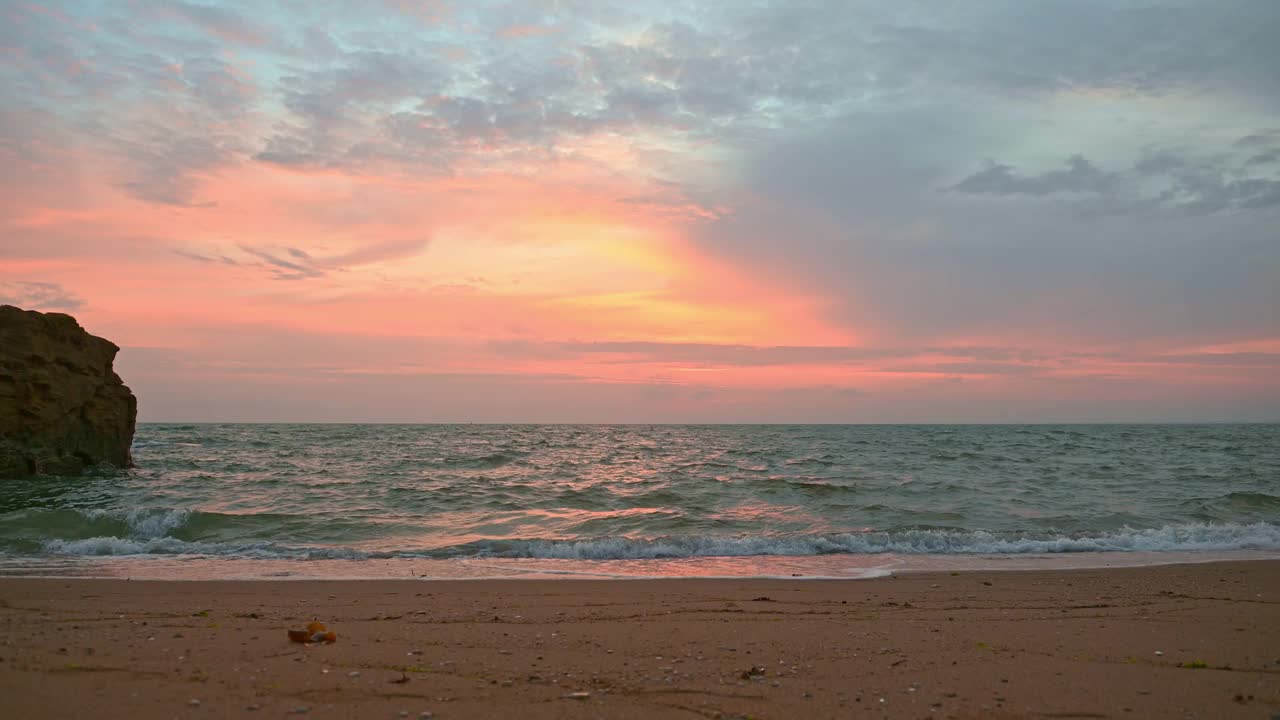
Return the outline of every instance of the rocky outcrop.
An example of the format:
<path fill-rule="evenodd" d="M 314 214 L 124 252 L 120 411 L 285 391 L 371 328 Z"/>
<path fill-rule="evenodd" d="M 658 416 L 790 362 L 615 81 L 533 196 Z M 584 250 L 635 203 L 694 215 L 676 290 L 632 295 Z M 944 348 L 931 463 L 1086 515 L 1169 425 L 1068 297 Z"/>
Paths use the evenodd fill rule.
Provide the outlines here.
<path fill-rule="evenodd" d="M 112 367 L 119 348 L 109 341 L 89 334 L 70 315 L 29 311 L 0 304 L 0 477 L 23 477 L 36 474 L 65 475 L 78 473 L 87 467 L 107 463 L 121 468 L 131 465 L 130 450 L 136 422 L 137 400 Z"/>

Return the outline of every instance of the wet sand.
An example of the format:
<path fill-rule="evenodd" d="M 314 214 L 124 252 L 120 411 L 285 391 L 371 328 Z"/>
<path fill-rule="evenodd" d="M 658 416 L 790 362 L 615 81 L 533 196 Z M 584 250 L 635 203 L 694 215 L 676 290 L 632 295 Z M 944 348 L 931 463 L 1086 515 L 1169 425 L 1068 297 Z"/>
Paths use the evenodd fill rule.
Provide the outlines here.
<path fill-rule="evenodd" d="M 855 581 L 747 580 L 222 581 L 196 582 L 0 578 L 0 716 L 18 718 L 478 718 L 516 716 L 526 718 L 1272 718 L 1280 715 L 1280 560 L 1097 570 L 915 574 Z M 325 621 L 340 637 L 334 645 L 291 645 L 285 633 L 314 619 Z"/>

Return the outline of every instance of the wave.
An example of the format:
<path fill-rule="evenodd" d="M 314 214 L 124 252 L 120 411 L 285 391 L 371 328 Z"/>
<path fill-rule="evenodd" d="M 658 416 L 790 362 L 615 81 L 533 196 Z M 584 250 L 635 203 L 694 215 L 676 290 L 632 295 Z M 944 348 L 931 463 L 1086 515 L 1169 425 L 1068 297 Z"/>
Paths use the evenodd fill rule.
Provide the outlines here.
<path fill-rule="evenodd" d="M 443 464 L 448 467 L 483 470 L 496 469 L 518 461 L 527 455 L 527 453 L 515 451 L 500 451 L 477 457 L 457 458 L 444 459 Z"/>
<path fill-rule="evenodd" d="M 1231 492 L 1217 497 L 1186 500 L 1181 505 L 1181 509 L 1191 517 L 1206 521 L 1218 521 L 1227 520 L 1246 521 L 1255 520 L 1264 521 L 1276 517 L 1280 510 L 1280 497 L 1260 492 Z"/>
<path fill-rule="evenodd" d="M 1251 508 L 1271 510 L 1280 510 L 1280 497 L 1264 493 L 1238 492 L 1232 492 L 1218 498 L 1232 504 Z"/>
<path fill-rule="evenodd" d="M 1042 554 L 1084 552 L 1155 552 L 1249 550 L 1280 550 L 1280 526 L 1264 523 L 1247 524 L 1195 524 L 1067 536 L 947 530 L 918 530 L 768 537 L 690 536 L 653 539 L 604 538 L 584 540 L 485 541 L 471 546 L 493 556 L 568 559 L 646 559 L 717 556 L 859 554 Z"/>
<path fill-rule="evenodd" d="M 124 538 L 112 536 L 101 536 L 76 540 L 56 539 L 45 540 L 40 546 L 45 553 L 57 555 L 95 556 L 164 555 L 244 555 L 251 554 L 251 548 L 233 548 L 218 544 L 185 541 L 170 537 L 143 539 Z"/>
<path fill-rule="evenodd" d="M 0 552 L 102 555 L 194 553 L 201 554 L 234 554 L 250 550 L 265 549 L 270 555 L 282 540 L 340 548 L 351 540 L 374 536 L 390 527 L 348 518 L 326 518 L 278 513 L 235 514 L 163 508 L 129 510 L 32 508 L 0 514 Z"/>
<path fill-rule="evenodd" d="M 804 556 L 842 554 L 957 555 L 962 554 L 1003 555 L 1096 552 L 1167 552 L 1257 550 L 1280 550 L 1280 525 L 1269 523 L 1196 523 L 1069 534 L 1029 531 L 1000 532 L 937 528 L 908 528 L 884 531 L 756 536 L 696 534 L 649 538 L 607 536 L 576 539 L 523 538 L 487 539 L 440 547 L 392 549 L 380 548 L 372 550 L 348 544 L 355 528 L 348 527 L 332 534 L 305 530 L 311 519 L 282 515 L 243 516 L 176 510 L 140 510 L 127 512 L 48 510 L 38 517 L 15 518 L 16 512 L 0 516 L 0 552 L 70 556 L 199 555 L 259 558 L 334 559 L 491 557 L 599 560 L 634 560 L 725 556 Z"/>
<path fill-rule="evenodd" d="M 163 537 L 189 524 L 194 516 L 210 514 L 174 509 L 139 509 L 124 511 L 100 509 L 61 509 L 30 508 L 0 514 L 0 539 L 21 540 L 52 536 L 78 538 L 100 535 L 145 538 Z"/>

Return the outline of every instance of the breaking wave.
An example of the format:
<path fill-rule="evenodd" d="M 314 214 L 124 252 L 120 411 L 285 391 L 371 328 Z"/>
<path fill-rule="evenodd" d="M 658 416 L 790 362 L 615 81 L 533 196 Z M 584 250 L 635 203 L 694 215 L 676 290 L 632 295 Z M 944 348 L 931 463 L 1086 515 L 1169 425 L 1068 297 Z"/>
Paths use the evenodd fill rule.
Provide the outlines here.
<path fill-rule="evenodd" d="M 1007 555 L 1091 552 L 1169 552 L 1251 550 L 1280 550 L 1280 525 L 1269 523 L 1195 523 L 1088 533 L 999 532 L 945 529 L 912 529 L 839 533 L 744 536 L 694 534 L 652 538 L 604 537 L 570 539 L 489 539 L 441 547 L 385 549 L 385 537 L 376 550 L 353 544 L 298 542 L 310 533 L 298 530 L 317 520 L 285 515 L 238 515 L 177 510 L 143 510 L 127 512 L 56 510 L 32 512 L 23 524 L 11 513 L 3 517 L 0 547 L 9 552 L 91 556 L 160 555 L 183 554 L 261 558 L 348 559 L 408 557 L 469 557 L 622 560 L 731 556 L 802 556 L 844 554 L 954 555 L 959 554 Z M 281 531 L 277 539 L 269 539 L 271 530 Z"/>
<path fill-rule="evenodd" d="M 1280 550 L 1280 526 L 1258 523 L 1247 525 L 1232 524 L 1167 526 L 1154 529 L 1130 529 L 1093 535 L 1060 536 L 1019 533 L 1006 534 L 978 531 L 917 530 L 769 537 L 686 536 L 654 539 L 607 538 L 557 541 L 539 540 L 509 541 L 487 541 L 466 546 L 485 556 L 569 559 L 647 559 L 693 557 L 778 555 L 793 556 L 836 554 L 1034 554 L 1085 552 L 1149 552 L 1249 550 Z"/>

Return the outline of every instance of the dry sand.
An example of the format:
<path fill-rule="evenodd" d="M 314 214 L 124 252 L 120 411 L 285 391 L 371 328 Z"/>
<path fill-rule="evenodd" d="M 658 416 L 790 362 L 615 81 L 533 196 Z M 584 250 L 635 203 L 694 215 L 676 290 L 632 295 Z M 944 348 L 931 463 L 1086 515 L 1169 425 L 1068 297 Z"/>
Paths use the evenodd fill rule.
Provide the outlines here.
<path fill-rule="evenodd" d="M 647 718 L 1272 718 L 1280 716 L 1280 560 L 1104 570 L 923 574 L 855 581 L 697 580 L 589 581 L 267 581 L 163 582 L 33 579 L 0 579 L 0 716 L 8 718 L 419 718 Z M 341 637 L 333 646 L 290 645 L 285 632 L 314 619 L 326 621 Z"/>

